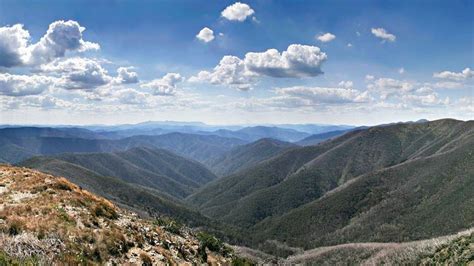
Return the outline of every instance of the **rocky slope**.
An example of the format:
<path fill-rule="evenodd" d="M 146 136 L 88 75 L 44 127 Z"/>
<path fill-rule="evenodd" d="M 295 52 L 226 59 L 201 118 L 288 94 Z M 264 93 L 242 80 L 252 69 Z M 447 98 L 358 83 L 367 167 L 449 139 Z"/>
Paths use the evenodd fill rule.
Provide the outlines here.
<path fill-rule="evenodd" d="M 141 264 L 145 265 L 158 264 L 197 264 L 204 263 L 229 264 L 232 260 L 231 250 L 213 237 L 204 233 L 198 233 L 167 218 L 162 218 L 152 221 L 139 218 L 136 214 L 120 209 L 105 199 L 97 196 L 71 183 L 64 178 L 50 175 L 28 169 L 2 165 L 0 169 L 0 264 L 23 264 L 27 263 L 56 264 Z"/>

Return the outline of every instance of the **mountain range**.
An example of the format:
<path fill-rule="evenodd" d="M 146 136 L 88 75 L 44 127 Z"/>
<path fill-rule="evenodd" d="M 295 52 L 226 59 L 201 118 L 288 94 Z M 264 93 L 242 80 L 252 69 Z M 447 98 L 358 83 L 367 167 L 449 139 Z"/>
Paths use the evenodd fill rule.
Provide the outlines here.
<path fill-rule="evenodd" d="M 390 124 L 368 127 L 338 129 L 318 134 L 304 133 L 305 137 L 294 129 L 259 127 L 235 129 L 219 129 L 221 137 L 209 132 L 192 134 L 176 132 L 159 135 L 138 135 L 122 138 L 109 138 L 96 129 L 46 128 L 0 128 L 1 159 L 5 162 L 13 163 L 61 176 L 128 209 L 150 217 L 168 216 L 191 225 L 206 228 L 226 241 L 256 249 L 251 253 L 265 252 L 281 258 L 320 248 L 357 243 L 382 243 L 407 242 L 449 235 L 474 226 L 474 121 L 442 120 Z M 293 138 L 291 142 L 280 140 L 282 131 L 286 139 Z"/>
<path fill-rule="evenodd" d="M 256 245 L 265 250 L 269 239 L 278 240 L 286 245 L 306 248 L 357 241 L 404 241 L 431 237 L 455 232 L 473 225 L 474 177 L 474 121 L 439 120 L 425 123 L 398 124 L 351 131 L 344 135 L 318 145 L 291 149 L 245 170 L 216 180 L 185 200 L 209 217 L 250 230 Z"/>

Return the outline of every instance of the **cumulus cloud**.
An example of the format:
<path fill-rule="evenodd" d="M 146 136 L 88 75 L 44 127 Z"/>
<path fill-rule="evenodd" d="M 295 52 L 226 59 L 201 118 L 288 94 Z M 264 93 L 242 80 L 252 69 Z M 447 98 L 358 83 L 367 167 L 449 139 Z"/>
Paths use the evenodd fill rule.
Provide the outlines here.
<path fill-rule="evenodd" d="M 404 74 L 405 73 L 405 69 L 403 67 L 399 69 L 398 72 L 400 74 Z"/>
<path fill-rule="evenodd" d="M 30 38 L 29 32 L 23 28 L 23 25 L 19 24 L 9 27 L 0 27 L 0 66 L 7 67 L 11 67 L 25 65 L 37 65 L 50 62 L 55 59 L 65 56 L 66 51 L 75 51 L 82 52 L 88 50 L 96 50 L 100 48 L 98 44 L 83 40 L 82 32 L 86 29 L 77 22 L 71 20 L 67 21 L 60 21 L 51 23 L 46 33 L 37 43 L 29 44 Z"/>
<path fill-rule="evenodd" d="M 411 92 L 415 89 L 415 85 L 413 82 L 405 81 L 398 80 L 389 78 L 378 78 L 380 79 L 373 80 L 373 82 L 372 83 L 368 85 L 368 88 L 377 92 L 381 94 L 381 99 L 385 99 L 392 95 L 403 93 Z"/>
<path fill-rule="evenodd" d="M 163 96 L 168 96 L 175 95 L 176 93 L 177 85 L 178 83 L 183 81 L 185 79 L 178 73 L 168 73 L 160 79 L 156 79 L 146 83 L 142 84 L 141 87 L 144 88 L 152 89 L 153 90 L 153 94 Z"/>
<path fill-rule="evenodd" d="M 40 64 L 49 62 L 57 58 L 64 57 L 67 50 L 68 51 L 77 51 L 82 52 L 88 50 L 97 50 L 101 47 L 96 43 L 89 42 L 82 39 L 82 34 L 85 28 L 79 25 L 79 23 L 71 20 L 67 21 L 59 20 L 61 21 L 56 21 L 50 24 L 46 34 L 42 37 L 38 43 L 34 44 L 29 47 L 30 52 L 30 56 L 28 60 L 28 64 Z"/>
<path fill-rule="evenodd" d="M 54 81 L 52 78 L 44 76 L 38 75 L 30 75 L 32 76 L 24 75 L 17 75 L 6 73 L 0 73 L 0 94 L 8 96 L 19 96 L 34 95 L 39 94 L 46 90 Z"/>
<path fill-rule="evenodd" d="M 474 112 L 474 97 L 462 97 L 456 102 L 457 106 L 461 108 L 461 110 L 469 112 Z"/>
<path fill-rule="evenodd" d="M 436 78 L 442 79 L 446 79 L 458 81 L 463 81 L 468 79 L 474 77 L 474 71 L 469 68 L 466 68 L 460 72 L 456 72 L 444 71 L 436 73 L 433 73 L 433 77 Z"/>
<path fill-rule="evenodd" d="M 237 2 L 232 5 L 228 6 L 221 12 L 221 16 L 228 20 L 233 21 L 237 21 L 241 22 L 247 19 L 247 18 L 255 13 L 253 9 L 248 5 L 244 3 L 238 2 Z"/>
<path fill-rule="evenodd" d="M 329 42 L 335 39 L 337 37 L 333 34 L 328 32 L 328 33 L 323 34 L 318 36 L 317 37 L 318 40 L 325 43 L 325 42 Z"/>
<path fill-rule="evenodd" d="M 240 90 L 249 90 L 255 78 L 255 74 L 248 71 L 246 68 L 244 61 L 237 57 L 233 56 L 224 56 L 216 67 L 211 71 L 200 71 L 197 76 L 194 76 L 189 79 L 190 82 L 208 82 L 214 85 L 227 85 Z"/>
<path fill-rule="evenodd" d="M 10 67 L 22 65 L 24 63 L 27 52 L 28 42 L 30 38 L 29 32 L 23 29 L 23 25 L 19 24 L 9 27 L 0 27 L 0 67 Z"/>
<path fill-rule="evenodd" d="M 319 75 L 323 73 L 321 69 L 321 64 L 327 59 L 327 55 L 321 51 L 319 47 L 297 44 L 292 44 L 287 49 L 281 53 L 275 49 L 270 49 L 264 52 L 251 52 L 246 54 L 244 61 L 246 68 L 250 71 L 262 75 L 274 77 L 311 77 Z"/>
<path fill-rule="evenodd" d="M 48 95 L 39 95 L 35 96 L 27 96 L 22 99 L 21 100 L 21 104 L 25 106 L 36 107 L 44 109 L 63 108 L 68 107 L 72 105 L 71 103 L 61 99 Z"/>
<path fill-rule="evenodd" d="M 133 67 L 119 67 L 117 70 L 117 74 L 116 83 L 121 84 L 127 84 L 138 83 L 138 74 L 134 71 L 132 71 Z"/>
<path fill-rule="evenodd" d="M 353 82 L 351 81 L 341 81 L 339 84 L 340 87 L 347 88 L 352 88 L 353 86 Z"/>
<path fill-rule="evenodd" d="M 283 88 L 275 89 L 277 94 L 301 99 L 300 103 L 301 102 L 305 102 L 309 105 L 318 104 L 332 104 L 355 103 L 360 103 L 369 101 L 370 97 L 367 91 L 363 92 L 354 89 L 338 88 L 315 87 L 295 86 L 296 87 Z"/>
<path fill-rule="evenodd" d="M 384 28 L 372 28 L 371 31 L 373 35 L 383 40 L 384 41 L 394 42 L 396 40 L 396 36 L 387 32 Z"/>
<path fill-rule="evenodd" d="M 206 43 L 210 42 L 210 41 L 214 40 L 215 36 L 214 37 L 214 32 L 209 28 L 208 27 L 204 27 L 196 36 L 196 38 Z"/>
<path fill-rule="evenodd" d="M 126 89 L 122 89 L 115 92 L 114 91 L 113 97 L 119 101 L 120 103 L 125 104 L 140 105 L 146 103 L 150 96 L 149 94 L 141 92 L 138 91 L 133 89 L 128 88 Z"/>
<path fill-rule="evenodd" d="M 375 79 L 376 78 L 372 75 L 366 75 L 365 78 L 366 81 L 370 81 Z"/>
<path fill-rule="evenodd" d="M 440 89 L 456 89 L 463 88 L 464 86 L 464 84 L 460 82 L 446 81 L 441 81 L 443 82 L 438 82 L 431 84 L 429 84 L 435 88 Z"/>
<path fill-rule="evenodd" d="M 296 44 L 292 44 L 287 49 L 281 53 L 275 49 L 270 49 L 264 52 L 250 52 L 245 55 L 244 60 L 234 56 L 224 56 L 216 67 L 211 71 L 201 71 L 195 76 L 191 77 L 189 81 L 194 82 L 208 82 L 215 85 L 227 85 L 242 90 L 249 90 L 256 81 L 258 76 L 265 76 L 281 78 L 291 78 L 312 77 L 322 74 L 321 65 L 327 58 L 326 54 L 320 51 L 319 47 Z"/>
<path fill-rule="evenodd" d="M 64 60 L 56 60 L 50 63 L 43 65 L 41 65 L 40 70 L 56 76 L 60 79 L 55 85 L 62 88 L 70 90 L 81 89 L 88 90 L 96 88 L 110 83 L 113 79 L 108 75 L 107 70 L 104 69 L 97 60 L 86 58 L 75 57 L 73 58 L 68 58 Z"/>
<path fill-rule="evenodd" d="M 404 95 L 402 96 L 402 100 L 406 103 L 416 107 L 433 107 L 443 105 L 448 105 L 450 101 L 448 96 L 444 99 L 440 99 L 437 93 L 430 93 L 430 94 L 422 95 L 416 95 L 412 94 Z"/>

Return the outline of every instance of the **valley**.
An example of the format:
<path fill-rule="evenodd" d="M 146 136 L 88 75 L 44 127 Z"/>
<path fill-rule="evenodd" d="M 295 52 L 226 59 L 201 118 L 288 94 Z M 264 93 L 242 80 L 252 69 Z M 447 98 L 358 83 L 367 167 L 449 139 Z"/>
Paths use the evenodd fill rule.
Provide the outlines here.
<path fill-rule="evenodd" d="M 58 176 L 63 176 L 73 183 L 144 217 L 167 217 L 214 234 L 223 240 L 236 246 L 236 251 L 245 257 L 258 261 L 287 259 L 291 263 L 339 260 L 357 250 L 374 259 L 393 243 L 406 243 L 453 234 L 474 227 L 474 153 L 474 122 L 447 119 L 420 123 L 402 123 L 324 133 L 311 137 L 315 144 L 303 139 L 292 143 L 267 137 L 254 141 L 203 134 L 172 133 L 111 139 L 85 129 L 6 128 L 0 130 L 4 151 L 2 158 L 8 162 Z M 411 261 L 434 248 L 421 252 L 412 254 Z M 254 257 L 259 252 L 267 255 Z"/>

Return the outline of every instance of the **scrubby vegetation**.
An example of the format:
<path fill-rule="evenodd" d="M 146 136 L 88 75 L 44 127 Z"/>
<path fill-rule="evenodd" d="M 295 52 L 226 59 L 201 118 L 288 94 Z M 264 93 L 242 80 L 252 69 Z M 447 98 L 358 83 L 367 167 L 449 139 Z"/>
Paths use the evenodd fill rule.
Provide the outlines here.
<path fill-rule="evenodd" d="M 448 243 L 443 245 L 437 249 L 434 253 L 427 255 L 421 257 L 418 262 L 422 265 L 469 265 L 474 262 L 474 233 L 470 233 L 472 234 L 466 236 L 462 236 Z"/>
<path fill-rule="evenodd" d="M 70 265 L 85 264 L 135 264 L 152 265 L 162 263 L 176 264 L 185 262 L 199 264 L 208 260 L 223 263 L 231 263 L 232 255 L 223 248 L 216 249 L 213 245 L 207 245 L 203 254 L 200 248 L 202 242 L 190 229 L 171 220 L 158 220 L 154 222 L 142 219 L 130 212 L 119 209 L 110 202 L 86 191 L 64 179 L 21 168 L 0 166 L 0 183 L 5 185 L 0 193 L 0 252 L 0 265 L 66 264 Z"/>

